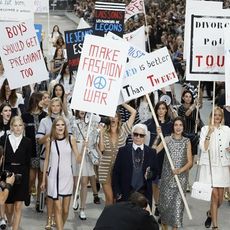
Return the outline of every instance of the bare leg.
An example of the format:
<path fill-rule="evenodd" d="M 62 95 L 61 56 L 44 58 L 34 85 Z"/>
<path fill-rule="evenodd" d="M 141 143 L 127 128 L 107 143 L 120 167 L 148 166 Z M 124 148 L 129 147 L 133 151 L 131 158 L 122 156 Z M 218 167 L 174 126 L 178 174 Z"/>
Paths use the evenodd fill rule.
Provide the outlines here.
<path fill-rule="evenodd" d="M 63 228 L 67 219 L 68 219 L 69 209 L 71 197 L 69 195 L 68 197 L 64 197 L 62 203 L 62 214 L 63 226 Z"/>
<path fill-rule="evenodd" d="M 82 176 L 81 180 L 81 184 L 80 197 L 81 202 L 80 207 L 80 208 L 84 210 L 86 205 L 87 192 L 88 178 L 89 177 Z"/>
<path fill-rule="evenodd" d="M 5 209 L 7 218 L 9 225 L 12 225 L 13 219 L 14 205 L 12 204 L 6 204 Z"/>
<path fill-rule="evenodd" d="M 12 229 L 14 230 L 18 230 L 19 228 L 20 223 L 21 219 L 22 209 L 22 201 L 16 201 L 14 204 L 14 209 L 13 224 Z"/>
<path fill-rule="evenodd" d="M 90 182 L 93 192 L 93 194 L 98 194 L 96 186 L 96 177 L 94 176 L 90 176 L 92 177 L 89 177 Z"/>
<path fill-rule="evenodd" d="M 213 226 L 217 226 L 217 217 L 218 201 L 218 188 L 213 188 L 211 200 L 211 214 Z"/>
<path fill-rule="evenodd" d="M 111 183 L 106 183 L 102 184 L 102 185 L 105 196 L 105 203 L 106 207 L 108 205 L 110 205 L 114 203 L 113 198 L 113 193 Z"/>
<path fill-rule="evenodd" d="M 63 226 L 62 213 L 62 200 L 60 199 L 56 200 L 54 200 L 54 210 L 56 225 L 56 229 L 59 230 L 63 230 Z"/>

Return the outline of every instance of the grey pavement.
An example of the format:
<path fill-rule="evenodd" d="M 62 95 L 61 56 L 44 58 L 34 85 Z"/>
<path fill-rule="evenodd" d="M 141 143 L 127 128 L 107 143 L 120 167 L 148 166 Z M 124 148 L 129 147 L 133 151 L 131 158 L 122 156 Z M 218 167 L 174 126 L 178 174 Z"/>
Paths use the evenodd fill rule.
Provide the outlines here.
<path fill-rule="evenodd" d="M 87 206 L 85 211 L 87 216 L 87 220 L 83 221 L 79 219 L 78 214 L 73 212 L 72 205 L 70 209 L 69 217 L 64 229 L 67 230 L 92 230 L 104 206 L 104 196 L 101 191 L 99 195 L 102 199 L 102 204 L 98 205 L 93 203 L 93 197 L 92 193 L 91 188 L 88 188 Z M 189 220 L 185 210 L 184 217 L 184 226 L 183 230 L 200 230 L 205 229 L 204 224 L 206 217 L 206 212 L 209 208 L 209 202 L 199 201 L 194 199 L 190 197 L 190 193 L 187 193 L 187 201 L 189 205 L 193 219 Z M 21 230 L 37 230 L 44 229 L 46 222 L 46 211 L 43 213 L 37 213 L 35 210 L 35 205 L 33 200 L 30 206 L 23 208 L 22 218 L 21 225 Z M 230 206 L 225 200 L 219 211 L 219 229 L 224 230 L 230 230 Z M 76 24 L 72 21 L 65 17 L 61 16 L 50 16 L 50 29 L 57 23 L 60 27 L 62 32 L 65 30 L 70 30 L 76 28 Z M 203 108 L 201 110 L 201 116 L 204 122 L 206 123 L 210 112 L 212 107 L 211 102 L 204 98 Z M 47 30 L 47 19 L 45 15 L 38 15 L 35 17 L 36 23 L 44 23 L 45 30 Z M 194 180 L 196 168 L 196 164 L 191 171 L 190 176 L 190 184 L 192 184 Z M 180 84 L 175 84 L 176 92 L 178 101 L 181 94 L 181 88 Z"/>

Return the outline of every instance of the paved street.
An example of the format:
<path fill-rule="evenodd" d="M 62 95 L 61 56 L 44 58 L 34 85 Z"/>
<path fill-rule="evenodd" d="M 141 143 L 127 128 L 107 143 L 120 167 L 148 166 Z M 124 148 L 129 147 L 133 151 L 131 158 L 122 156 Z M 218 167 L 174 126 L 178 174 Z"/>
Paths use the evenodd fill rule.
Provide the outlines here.
<path fill-rule="evenodd" d="M 78 217 L 78 213 L 74 213 L 71 207 L 68 220 L 65 227 L 65 230 L 92 230 L 96 222 L 96 221 L 102 210 L 104 205 L 104 201 L 103 200 L 101 205 L 93 204 L 93 197 L 90 187 L 89 189 L 86 212 L 87 220 L 82 222 Z M 191 198 L 189 192 L 187 195 L 187 199 L 193 218 L 192 220 L 189 220 L 185 211 L 184 218 L 184 230 L 200 230 L 205 229 L 204 224 L 206 217 L 206 212 L 209 208 L 209 202 L 204 202 L 196 200 Z M 41 214 L 36 212 L 34 206 L 34 202 L 32 202 L 31 206 L 23 209 L 22 223 L 20 229 L 27 230 L 39 230 L 44 228 L 46 221 L 46 212 Z M 227 202 L 225 202 L 220 209 L 219 222 L 219 229 L 224 230 L 230 230 L 230 207 Z M 58 24 L 60 27 L 62 32 L 66 29 L 70 30 L 76 28 L 76 24 L 64 17 L 58 16 L 50 16 L 50 30 L 52 29 L 53 25 Z M 201 115 L 204 122 L 207 123 L 208 116 L 211 110 L 211 102 L 206 99 L 204 99 L 203 107 L 201 111 Z M 42 23 L 47 31 L 47 16 L 41 15 L 36 17 L 36 23 Z M 191 185 L 194 179 L 196 166 L 195 165 L 191 171 L 190 181 Z M 176 90 L 178 97 L 178 101 L 181 94 L 181 86 L 178 84 L 176 84 Z M 99 193 L 100 197 L 104 200 L 103 193 Z"/>

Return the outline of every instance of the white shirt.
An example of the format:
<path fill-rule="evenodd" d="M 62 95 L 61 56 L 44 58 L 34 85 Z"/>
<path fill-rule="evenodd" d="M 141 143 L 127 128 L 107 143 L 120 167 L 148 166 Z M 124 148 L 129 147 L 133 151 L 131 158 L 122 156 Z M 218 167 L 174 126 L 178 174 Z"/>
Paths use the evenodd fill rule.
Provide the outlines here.
<path fill-rule="evenodd" d="M 137 148 L 141 148 L 142 151 L 144 148 L 144 144 L 140 145 L 138 145 L 134 143 L 133 142 L 133 147 L 135 151 Z"/>
<path fill-rule="evenodd" d="M 15 136 L 12 132 L 10 136 L 9 134 L 9 140 L 11 145 L 14 152 L 16 152 L 16 150 L 17 150 L 20 143 L 22 139 L 23 135 L 22 134 L 19 136 Z"/>

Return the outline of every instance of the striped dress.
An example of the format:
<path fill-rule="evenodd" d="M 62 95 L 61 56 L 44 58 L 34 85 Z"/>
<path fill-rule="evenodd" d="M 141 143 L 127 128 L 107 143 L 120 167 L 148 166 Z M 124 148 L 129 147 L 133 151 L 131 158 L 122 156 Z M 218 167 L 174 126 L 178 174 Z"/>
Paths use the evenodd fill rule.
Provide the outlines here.
<path fill-rule="evenodd" d="M 127 122 L 126 122 L 122 125 L 120 133 L 117 140 L 115 144 L 112 143 L 108 132 L 105 132 L 104 137 L 104 145 L 105 147 L 102 158 L 101 158 L 98 172 L 99 174 L 99 180 L 101 184 L 106 183 L 110 181 L 111 179 L 112 170 L 114 165 L 115 160 L 118 152 L 118 149 L 126 144 L 126 140 L 128 136 L 128 135 L 131 131 L 131 130 L 128 126 Z"/>

